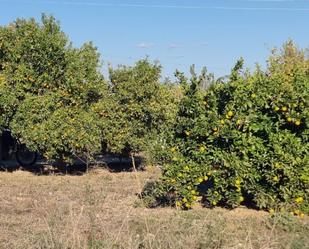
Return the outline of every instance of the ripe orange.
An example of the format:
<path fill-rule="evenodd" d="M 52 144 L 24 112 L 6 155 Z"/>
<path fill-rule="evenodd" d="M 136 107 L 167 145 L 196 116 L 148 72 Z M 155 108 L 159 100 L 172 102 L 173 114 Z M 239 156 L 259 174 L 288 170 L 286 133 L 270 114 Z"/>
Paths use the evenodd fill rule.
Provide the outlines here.
<path fill-rule="evenodd" d="M 234 115 L 233 111 L 228 111 L 227 115 L 230 117 L 234 116 Z"/>
<path fill-rule="evenodd" d="M 200 179 L 199 177 L 197 181 L 200 183 L 202 183 L 204 181 L 203 178 L 200 177 Z"/>
<path fill-rule="evenodd" d="M 296 199 L 295 197 L 295 202 L 298 204 L 300 204 L 304 201 L 303 197 L 297 197 Z"/>

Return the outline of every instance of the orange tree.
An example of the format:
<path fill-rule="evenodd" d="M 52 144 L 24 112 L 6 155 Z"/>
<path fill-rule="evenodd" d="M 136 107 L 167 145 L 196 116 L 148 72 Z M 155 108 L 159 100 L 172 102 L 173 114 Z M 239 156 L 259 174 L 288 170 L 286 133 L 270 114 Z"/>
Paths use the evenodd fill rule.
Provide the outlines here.
<path fill-rule="evenodd" d="M 115 69 L 111 67 L 109 71 L 110 77 L 111 97 L 112 101 L 108 105 L 112 108 L 107 108 L 106 102 L 99 101 L 95 107 L 95 112 L 101 116 L 102 132 L 103 142 L 108 150 L 110 151 L 133 156 L 135 153 L 143 151 L 153 151 L 159 145 L 158 141 L 165 141 L 165 137 L 170 129 L 175 119 L 179 98 L 173 96 L 173 90 L 169 85 L 160 83 L 161 73 L 161 66 L 157 63 L 151 63 L 146 59 L 138 61 L 133 67 L 121 66 Z"/>
<path fill-rule="evenodd" d="M 100 72 L 99 54 L 94 46 L 90 43 L 85 44 L 80 48 L 74 48 L 53 17 L 43 15 L 40 24 L 33 19 L 19 19 L 8 25 L 0 28 L 0 129 L 9 128 L 15 137 L 31 149 L 43 153 L 48 159 L 57 159 L 68 160 L 75 156 L 88 157 L 103 149 L 108 151 L 126 154 L 155 149 L 159 145 L 158 141 L 164 141 L 169 128 L 173 124 L 176 114 L 176 108 L 179 98 L 175 98 L 173 94 L 174 90 L 172 86 L 160 83 L 161 73 L 161 66 L 156 63 L 152 64 L 146 59 L 137 62 L 135 66 L 129 67 L 122 66 L 116 69 L 110 68 L 110 83 L 106 82 Z"/>
<path fill-rule="evenodd" d="M 108 101 L 108 87 L 100 72 L 99 55 L 95 47 L 90 43 L 86 43 L 80 48 L 74 48 L 53 17 L 43 16 L 40 24 L 33 19 L 18 19 L 14 22 L 6 26 L 0 27 L 0 109 L 1 115 L 0 126 L 11 129 L 14 136 L 31 149 L 42 153 L 49 159 L 70 159 L 72 155 L 79 156 L 89 155 L 101 149 L 101 131 L 96 114 L 92 110 L 93 106 L 104 96 L 104 101 Z"/>
<path fill-rule="evenodd" d="M 287 42 L 281 52 L 274 51 L 269 60 L 268 69 L 264 72 L 258 68 L 253 74 L 241 73 L 243 61 L 238 61 L 226 83 L 219 82 L 215 83 L 205 90 L 200 90 L 201 79 L 195 76 L 189 81 L 181 77 L 187 90 L 181 103 L 177 120 L 174 130 L 174 136 L 169 149 L 164 152 L 166 162 L 163 169 L 162 184 L 153 191 L 158 199 L 168 196 L 175 205 L 184 208 L 190 208 L 194 202 L 199 201 L 210 207 L 218 205 L 229 207 L 234 207 L 243 204 L 273 211 L 278 210 L 290 210 L 302 217 L 304 212 L 309 213 L 309 175 L 308 106 L 309 68 L 308 59 L 303 51 L 297 49 L 292 42 Z"/>

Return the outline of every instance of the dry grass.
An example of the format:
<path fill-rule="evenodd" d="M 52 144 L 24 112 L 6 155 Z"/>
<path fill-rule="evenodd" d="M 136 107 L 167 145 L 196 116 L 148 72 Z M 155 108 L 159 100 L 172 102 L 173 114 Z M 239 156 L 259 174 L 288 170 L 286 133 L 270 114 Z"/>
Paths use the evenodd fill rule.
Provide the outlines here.
<path fill-rule="evenodd" d="M 150 179 L 158 177 L 158 171 L 154 168 L 149 168 L 145 171 L 136 173 L 131 172 L 113 173 L 103 170 L 96 170 L 82 176 L 63 176 L 59 175 L 37 176 L 27 172 L 17 171 L 12 173 L 0 172 L 0 248 L 55 248 L 60 249 L 69 248 L 73 249 L 86 248 L 122 248 L 126 249 L 135 248 L 228 248 L 309 248 L 309 231 L 307 218 L 302 220 L 287 216 L 278 216 L 271 219 L 267 213 L 250 210 L 244 208 L 231 211 L 218 208 L 212 210 L 199 208 L 189 211 L 178 211 L 170 208 L 148 209 L 144 208 L 136 195 L 140 190 L 138 186 Z"/>

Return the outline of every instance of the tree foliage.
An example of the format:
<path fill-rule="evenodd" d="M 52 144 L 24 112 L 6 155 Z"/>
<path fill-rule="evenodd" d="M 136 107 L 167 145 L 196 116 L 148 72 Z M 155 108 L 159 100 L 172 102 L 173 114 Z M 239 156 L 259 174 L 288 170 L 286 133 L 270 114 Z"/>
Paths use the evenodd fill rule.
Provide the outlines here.
<path fill-rule="evenodd" d="M 168 151 L 162 179 L 170 196 L 173 192 L 175 205 L 185 208 L 190 208 L 193 203 L 199 200 L 206 206 L 212 206 L 221 205 L 231 207 L 235 207 L 241 204 L 249 205 L 264 209 L 291 209 L 300 215 L 304 212 L 308 212 L 309 200 L 309 178 L 308 171 L 309 159 L 308 126 L 309 72 L 308 61 L 303 52 L 297 49 L 293 43 L 289 42 L 284 45 L 281 53 L 274 52 L 270 57 L 268 69 L 264 72 L 258 68 L 253 74 L 241 74 L 243 60 L 238 61 L 232 72 L 229 82 L 213 84 L 207 91 L 199 90 L 200 79 L 194 77 L 187 83 L 188 87 L 185 96 L 182 101 L 174 130 L 175 134 Z"/>
<path fill-rule="evenodd" d="M 18 19 L 14 22 L 0 28 L 0 129 L 9 128 L 15 137 L 31 149 L 43 153 L 48 159 L 55 159 L 68 160 L 74 156 L 88 156 L 103 150 L 120 153 L 138 152 L 144 150 L 164 134 L 175 117 L 177 101 L 168 87 L 160 83 L 161 75 L 161 66 L 157 63 L 152 64 L 147 59 L 139 61 L 132 67 L 121 66 L 115 69 L 110 68 L 110 82 L 105 81 L 100 70 L 100 58 L 96 48 L 90 43 L 86 43 L 79 48 L 74 48 L 60 28 L 59 24 L 53 17 L 43 15 L 40 23 L 32 19 Z"/>
<path fill-rule="evenodd" d="M 108 96 L 108 88 L 100 72 L 99 55 L 95 47 L 90 43 L 86 43 L 80 48 L 74 48 L 61 30 L 59 25 L 53 17 L 43 15 L 40 24 L 34 20 L 19 19 L 7 26 L 1 27 L 0 32 L 1 55 L 0 59 L 1 71 L 1 80 L 0 99 L 2 114 L 1 126 L 11 129 L 12 133 L 31 149 L 41 152 L 48 158 L 64 159 L 72 154 L 81 155 L 85 153 L 99 151 L 101 136 L 95 115 L 90 109 L 100 98 Z"/>
<path fill-rule="evenodd" d="M 157 63 L 150 63 L 146 58 L 137 62 L 133 67 L 121 66 L 115 69 L 110 68 L 109 72 L 110 76 L 111 92 L 114 103 L 112 109 L 104 114 L 104 120 L 108 122 L 103 130 L 103 139 L 109 149 L 113 151 L 126 153 L 130 152 L 134 153 L 147 150 L 161 136 L 166 134 L 174 120 L 176 115 L 178 99 L 173 96 L 170 87 L 160 83 L 161 73 L 161 66 Z"/>

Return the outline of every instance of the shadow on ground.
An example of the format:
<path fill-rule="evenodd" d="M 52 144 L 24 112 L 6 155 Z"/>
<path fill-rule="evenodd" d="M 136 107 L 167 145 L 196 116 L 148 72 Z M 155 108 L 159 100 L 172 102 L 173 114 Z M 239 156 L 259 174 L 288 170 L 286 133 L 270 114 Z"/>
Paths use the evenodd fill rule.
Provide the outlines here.
<path fill-rule="evenodd" d="M 37 161 L 35 165 L 28 167 L 23 167 L 14 160 L 10 160 L 0 161 L 0 171 L 13 172 L 17 170 L 21 170 L 28 171 L 35 174 L 40 175 L 62 174 L 77 175 L 82 175 L 86 173 L 90 170 L 94 168 L 103 168 L 115 173 L 124 172 L 130 172 L 134 170 L 131 158 L 125 157 L 119 157 L 116 155 L 105 155 L 96 158 L 95 161 L 88 165 L 84 162 L 86 161 L 76 159 L 72 164 L 67 164 L 60 162 L 49 162 L 43 158 L 41 158 Z M 135 163 L 137 170 L 143 170 L 143 165 L 144 161 L 142 157 L 135 157 Z"/>

